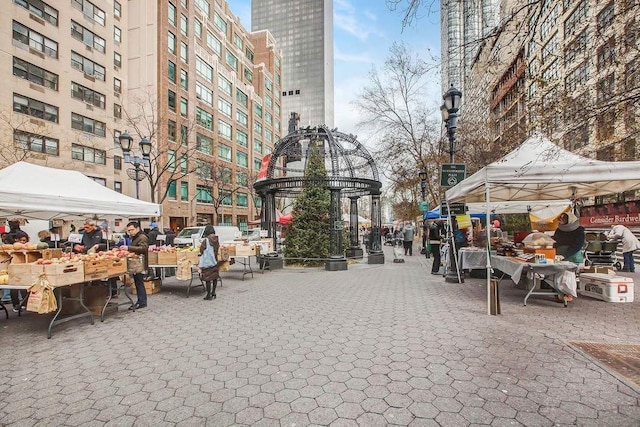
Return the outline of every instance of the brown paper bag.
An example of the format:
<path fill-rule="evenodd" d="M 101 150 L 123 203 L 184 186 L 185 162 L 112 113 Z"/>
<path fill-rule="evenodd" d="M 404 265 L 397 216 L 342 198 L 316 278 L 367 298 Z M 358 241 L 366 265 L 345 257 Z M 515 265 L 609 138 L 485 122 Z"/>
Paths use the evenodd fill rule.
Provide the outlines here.
<path fill-rule="evenodd" d="M 39 314 L 45 314 L 58 310 L 57 302 L 53 288 L 50 284 L 45 274 L 44 273 L 39 276 L 37 280 L 29 289 L 29 296 L 27 304 L 27 311 L 37 312 Z"/>
<path fill-rule="evenodd" d="M 192 276 L 192 264 L 190 260 L 186 258 L 177 261 L 177 265 L 176 278 L 178 280 L 190 280 Z"/>

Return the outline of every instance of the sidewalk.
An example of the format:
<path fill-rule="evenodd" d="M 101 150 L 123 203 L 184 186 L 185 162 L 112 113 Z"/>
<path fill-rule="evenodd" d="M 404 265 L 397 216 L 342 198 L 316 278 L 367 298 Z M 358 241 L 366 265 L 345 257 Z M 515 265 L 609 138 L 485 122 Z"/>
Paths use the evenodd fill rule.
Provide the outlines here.
<path fill-rule="evenodd" d="M 214 301 L 203 301 L 199 291 L 186 298 L 186 285 L 167 279 L 161 293 L 149 296 L 149 306 L 134 313 L 124 310 L 92 325 L 80 319 L 54 329 L 52 340 L 45 339 L 47 317 L 29 313 L 23 317 L 0 318 L 2 345 L 0 352 L 0 425 L 182 425 L 186 426 L 263 425 L 338 425 L 342 426 L 427 425 L 595 425 L 636 426 L 640 424 L 639 388 L 605 369 L 569 344 L 569 340 L 640 344 L 640 312 L 636 303 L 614 304 L 580 297 L 566 308 L 545 297 L 531 297 L 526 308 L 522 306 L 524 291 L 503 284 L 500 289 L 502 316 L 487 316 L 485 280 L 466 278 L 464 284 L 446 283 L 441 276 L 430 275 L 431 261 L 414 249 L 414 255 L 405 257 L 405 263 L 393 263 L 392 247 L 385 246 L 385 265 L 356 264 L 341 272 L 327 272 L 321 269 L 290 269 L 261 273 L 241 282 L 239 274 L 227 273 Z"/>

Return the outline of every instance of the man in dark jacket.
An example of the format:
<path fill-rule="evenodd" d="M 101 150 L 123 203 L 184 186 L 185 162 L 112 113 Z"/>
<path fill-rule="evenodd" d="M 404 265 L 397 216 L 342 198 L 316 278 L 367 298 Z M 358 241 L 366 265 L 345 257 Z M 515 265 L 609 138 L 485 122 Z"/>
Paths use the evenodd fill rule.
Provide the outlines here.
<path fill-rule="evenodd" d="M 158 245 L 157 238 L 157 237 L 160 233 L 156 222 L 151 222 L 149 225 L 149 230 L 147 234 L 148 236 L 149 241 L 149 245 Z"/>
<path fill-rule="evenodd" d="M 143 233 L 138 222 L 132 221 L 127 224 L 126 230 L 132 239 L 131 245 L 127 246 L 122 246 L 121 248 L 142 256 L 145 264 L 145 270 L 148 270 L 148 261 L 147 257 L 149 242 L 147 235 Z M 132 275 L 133 277 L 137 295 L 137 302 L 129 308 L 130 310 L 143 308 L 147 306 L 147 296 L 144 284 L 143 273 L 137 273 Z"/>
<path fill-rule="evenodd" d="M 101 229 L 97 227 L 95 219 L 86 219 L 83 226 L 84 230 L 82 237 L 81 244 L 76 244 L 73 249 L 77 253 L 86 253 L 91 250 L 96 251 L 106 250 L 106 244 L 104 241 Z"/>

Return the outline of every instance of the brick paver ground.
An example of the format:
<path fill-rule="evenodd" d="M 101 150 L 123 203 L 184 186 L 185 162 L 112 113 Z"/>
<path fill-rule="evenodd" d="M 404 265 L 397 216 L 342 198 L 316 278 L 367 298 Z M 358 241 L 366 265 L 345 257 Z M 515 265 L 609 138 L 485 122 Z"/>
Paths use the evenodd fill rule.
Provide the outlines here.
<path fill-rule="evenodd" d="M 387 262 L 383 265 L 352 265 L 345 273 L 310 269 L 267 272 L 242 282 L 236 272 L 227 273 L 217 301 L 203 301 L 199 292 L 186 299 L 184 285 L 168 279 L 161 293 L 149 297 L 149 307 L 135 313 L 123 310 L 92 326 L 83 319 L 54 328 L 51 341 L 45 335 L 48 317 L 29 313 L 23 317 L 0 318 L 0 425 L 31 426 L 76 425 L 89 426 L 236 425 L 275 426 L 332 425 L 338 426 L 429 425 L 457 426 L 478 425 L 546 425 L 640 426 L 639 392 L 568 345 L 569 339 L 615 343 L 640 343 L 640 311 L 637 303 L 613 304 L 579 297 L 567 309 L 545 297 L 532 297 L 527 308 L 522 306 L 523 291 L 506 285 L 501 288 L 502 316 L 487 316 L 484 280 L 467 279 L 465 284 L 452 284 L 429 274 L 431 261 L 417 254 L 400 264 L 391 263 L 391 251 L 387 248 Z"/>

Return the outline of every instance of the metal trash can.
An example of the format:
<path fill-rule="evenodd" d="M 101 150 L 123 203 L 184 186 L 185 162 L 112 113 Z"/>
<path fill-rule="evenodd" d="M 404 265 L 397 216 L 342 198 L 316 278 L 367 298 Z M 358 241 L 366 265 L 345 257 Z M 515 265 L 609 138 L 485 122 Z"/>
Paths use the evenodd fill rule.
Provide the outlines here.
<path fill-rule="evenodd" d="M 265 254 L 258 257 L 259 267 L 262 271 L 267 269 L 269 270 L 282 269 L 283 267 L 283 258 L 279 256 L 277 252 L 270 252 Z"/>

